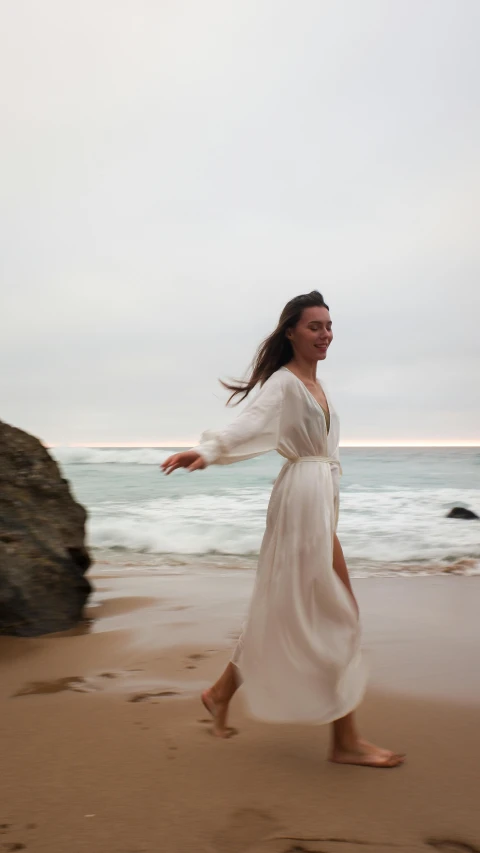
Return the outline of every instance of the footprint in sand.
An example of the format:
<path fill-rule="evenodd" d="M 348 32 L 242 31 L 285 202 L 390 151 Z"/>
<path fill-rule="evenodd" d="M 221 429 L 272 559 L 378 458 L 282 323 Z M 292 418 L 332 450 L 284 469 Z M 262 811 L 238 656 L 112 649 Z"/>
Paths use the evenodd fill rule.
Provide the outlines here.
<path fill-rule="evenodd" d="M 394 843 L 390 844 L 382 842 L 371 842 L 359 840 L 334 839 L 330 838 L 322 839 L 299 840 L 291 839 L 289 844 L 285 846 L 286 841 L 279 838 L 272 838 L 265 841 L 248 849 L 248 853 L 358 853 L 382 853 L 421 853 L 425 848 L 410 845 L 406 846 Z"/>
<path fill-rule="evenodd" d="M 26 849 L 27 845 L 21 842 L 15 841 L 0 841 L 0 849 L 1 853 L 4 851 L 7 853 L 14 853 L 18 851 Z M 14 831 L 12 825 L 7 823 L 2 823 L 0 826 L 0 835 L 8 834 L 12 831 Z M 29 830 L 35 829 L 37 825 L 33 823 L 28 823 L 25 828 Z"/>
<path fill-rule="evenodd" d="M 480 853 L 479 848 L 468 843 L 449 840 L 429 840 L 424 843 L 420 841 L 416 844 L 403 844 L 399 842 L 383 842 L 341 838 L 337 839 L 331 838 L 304 839 L 282 836 L 272 836 L 244 849 L 241 853 L 358 853 L 401 853 L 425 853 L 433 848 L 444 853 Z"/>
<path fill-rule="evenodd" d="M 170 760 L 174 760 L 176 757 L 176 755 L 172 754 L 178 751 L 178 747 L 176 746 L 169 746 L 168 748 L 168 752 L 167 759 Z"/>
<path fill-rule="evenodd" d="M 412 844 L 399 841 L 388 842 L 350 838 L 335 838 L 329 837 L 303 838 L 282 832 L 274 815 L 254 808 L 247 808 L 235 812 L 222 830 L 213 838 L 213 849 L 218 853 L 358 853 L 409 853 L 428 853 L 428 850 L 435 850 L 441 853 L 480 853 L 480 848 L 469 842 L 450 839 L 429 838 Z"/>
<path fill-rule="evenodd" d="M 253 808 L 246 808 L 237 811 L 231 816 L 226 826 L 213 838 L 214 850 L 219 853 L 247 853 L 256 841 L 266 838 L 279 828 L 275 818 L 267 812 Z"/>
<path fill-rule="evenodd" d="M 306 839 L 272 836 L 245 848 L 241 853 L 358 853 L 401 853 L 426 853 L 431 848 L 447 853 L 480 853 L 479 848 L 468 843 L 449 840 L 438 840 L 423 842 L 403 844 L 399 842 L 389 842 L 370 841 L 358 839 L 326 838 Z"/>
<path fill-rule="evenodd" d="M 180 695 L 177 691 L 163 690 L 164 691 L 142 693 L 131 696 L 128 700 L 129 702 L 134 703 L 142 702 L 146 701 L 153 700 L 160 698 L 165 698 L 172 697 Z"/>
<path fill-rule="evenodd" d="M 443 853 L 480 853 L 480 848 L 469 843 L 450 840 L 445 840 L 429 839 L 426 843 L 432 848 Z"/>
<path fill-rule="evenodd" d="M 41 695 L 52 694 L 66 691 L 79 692 L 91 692 L 92 688 L 89 688 L 86 681 L 83 677 L 74 676 L 72 677 L 65 677 L 57 679 L 45 681 L 31 682 L 25 685 L 12 695 L 13 698 L 30 695 Z"/>
<path fill-rule="evenodd" d="M 226 727 L 226 734 L 224 739 L 229 739 L 239 734 L 239 729 L 232 727 Z M 208 718 L 197 719 L 197 722 L 203 725 L 208 725 L 212 727 L 213 723 L 212 718 L 206 719 Z M 208 735 L 213 736 L 213 728 L 208 729 Z"/>
<path fill-rule="evenodd" d="M 142 672 L 140 669 L 132 669 L 125 672 L 106 671 L 98 674 L 86 677 L 74 676 L 69 676 L 45 681 L 29 682 L 12 695 L 13 698 L 30 695 L 45 695 L 68 691 L 80 693 L 89 693 L 101 690 L 105 687 L 103 681 L 111 681 L 120 678 L 126 674 Z"/>

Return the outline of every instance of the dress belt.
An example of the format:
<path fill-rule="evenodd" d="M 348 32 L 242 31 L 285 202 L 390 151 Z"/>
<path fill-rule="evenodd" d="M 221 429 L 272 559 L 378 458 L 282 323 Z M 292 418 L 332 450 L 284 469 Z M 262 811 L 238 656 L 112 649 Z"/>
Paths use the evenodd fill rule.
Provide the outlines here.
<path fill-rule="evenodd" d="M 333 464 L 339 467 L 340 474 L 342 474 L 342 469 L 339 460 L 332 457 L 322 456 L 306 456 L 304 457 L 300 457 L 288 458 L 287 460 L 289 464 L 296 464 L 300 462 L 310 461 L 314 462 L 330 464 L 331 465 Z"/>

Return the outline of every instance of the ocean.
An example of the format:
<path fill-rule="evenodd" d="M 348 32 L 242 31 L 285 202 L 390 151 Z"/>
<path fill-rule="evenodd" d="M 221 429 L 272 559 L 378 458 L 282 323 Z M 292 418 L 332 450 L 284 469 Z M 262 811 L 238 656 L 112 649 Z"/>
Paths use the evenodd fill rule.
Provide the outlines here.
<path fill-rule="evenodd" d="M 147 448 L 53 448 L 51 452 L 71 486 L 75 497 L 88 509 L 87 540 L 96 562 L 130 572 L 136 567 L 166 573 L 181 573 L 193 570 L 254 570 L 262 537 L 269 495 L 283 461 L 276 453 L 228 466 L 216 466 L 191 474 L 182 470 L 166 477 L 158 467 L 173 449 Z M 480 515 L 480 448 L 367 449 L 345 448 L 340 452 L 343 470 L 338 533 L 352 576 L 433 574 L 453 571 L 460 574 L 480 574 L 480 522 L 445 518 L 452 506 L 465 506 Z"/>

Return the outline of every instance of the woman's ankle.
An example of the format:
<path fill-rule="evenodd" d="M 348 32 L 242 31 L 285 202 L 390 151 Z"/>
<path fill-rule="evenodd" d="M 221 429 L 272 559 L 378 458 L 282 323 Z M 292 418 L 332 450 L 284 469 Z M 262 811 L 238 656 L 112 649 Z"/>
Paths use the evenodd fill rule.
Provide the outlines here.
<path fill-rule="evenodd" d="M 331 745 L 331 751 L 336 752 L 347 753 L 356 751 L 360 742 L 359 738 L 332 738 Z"/>
<path fill-rule="evenodd" d="M 331 745 L 334 750 L 344 751 L 352 751 L 357 747 L 361 740 L 360 736 L 354 725 L 349 721 L 340 720 L 335 722 L 332 727 Z"/>

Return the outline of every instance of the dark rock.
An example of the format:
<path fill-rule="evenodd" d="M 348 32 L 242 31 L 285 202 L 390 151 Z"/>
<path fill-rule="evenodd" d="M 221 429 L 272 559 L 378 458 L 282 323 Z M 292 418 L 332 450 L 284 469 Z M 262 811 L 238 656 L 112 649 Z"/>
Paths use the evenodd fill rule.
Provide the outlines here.
<path fill-rule="evenodd" d="M 455 507 L 445 516 L 448 518 L 452 518 L 468 520 L 473 519 L 479 519 L 478 515 L 472 511 L 463 507 Z"/>
<path fill-rule="evenodd" d="M 0 421 L 0 634 L 32 636 L 69 629 L 78 622 L 92 586 L 83 575 L 92 562 L 84 543 L 86 512 L 72 497 L 68 483 L 61 475 L 58 466 L 38 439 Z"/>

